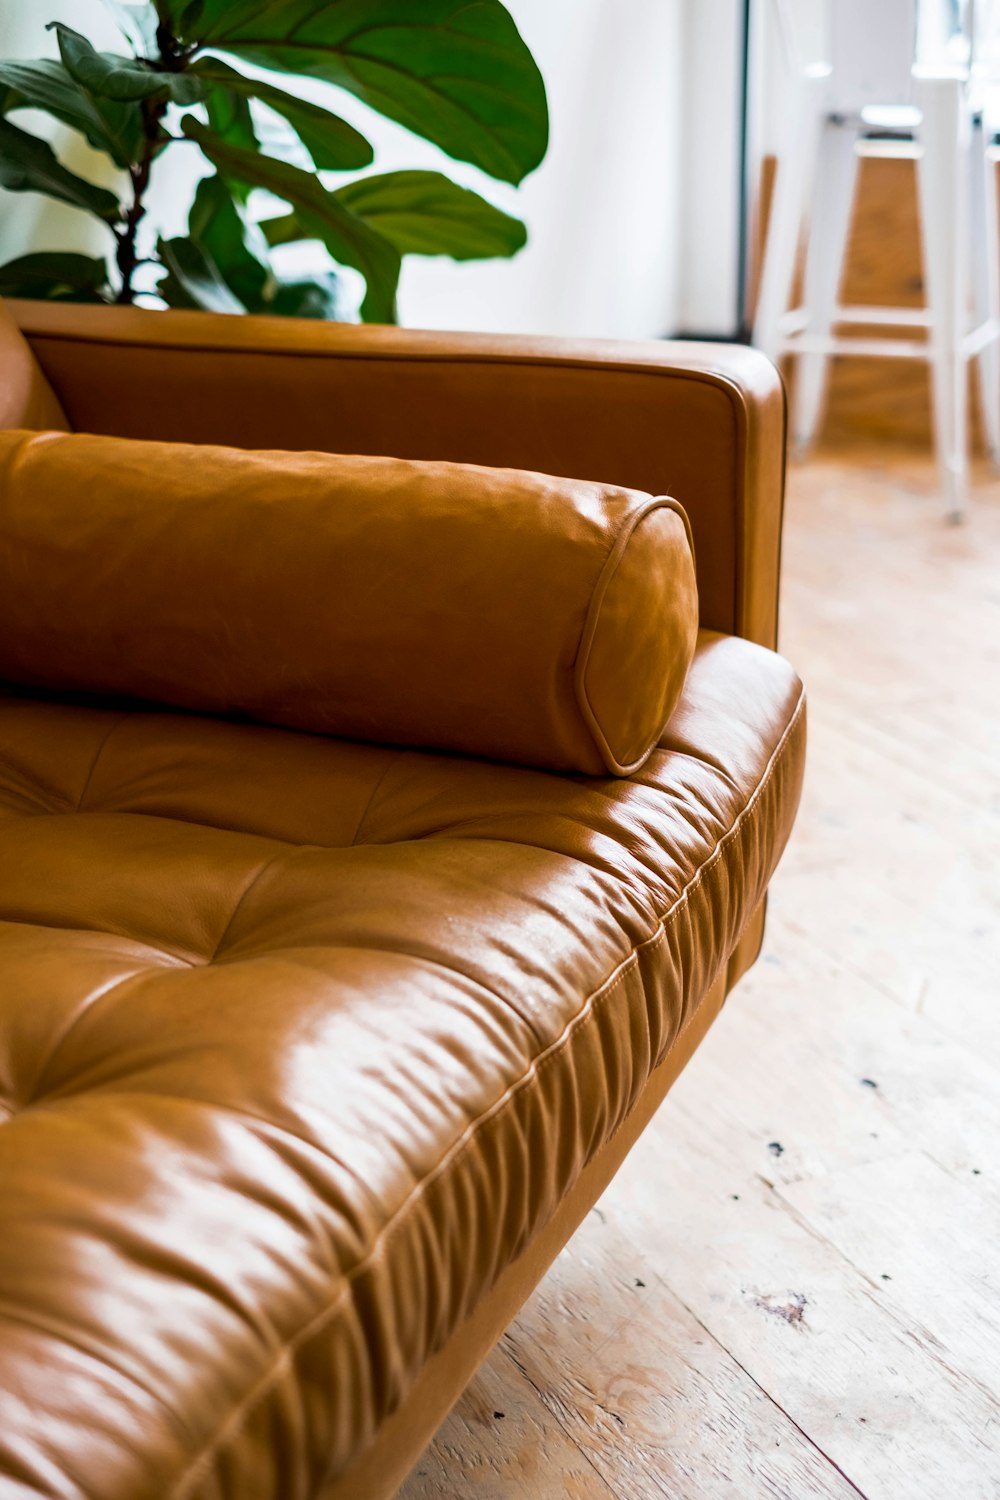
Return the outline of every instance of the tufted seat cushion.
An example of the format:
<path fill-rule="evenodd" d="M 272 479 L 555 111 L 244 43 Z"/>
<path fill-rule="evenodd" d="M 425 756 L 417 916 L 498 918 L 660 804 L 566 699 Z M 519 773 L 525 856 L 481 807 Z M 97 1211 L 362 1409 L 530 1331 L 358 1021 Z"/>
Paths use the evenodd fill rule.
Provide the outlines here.
<path fill-rule="evenodd" d="M 585 1165 L 624 1121 L 655 1065 L 678 1039 L 757 906 L 795 817 L 805 730 L 800 684 L 782 659 L 742 640 L 705 634 L 660 747 L 632 779 L 570 777 L 166 712 L 138 712 L 12 695 L 0 698 L 0 1489 L 3 1499 L 190 1500 L 311 1495 L 360 1451 L 467 1314 L 544 1224 Z"/>

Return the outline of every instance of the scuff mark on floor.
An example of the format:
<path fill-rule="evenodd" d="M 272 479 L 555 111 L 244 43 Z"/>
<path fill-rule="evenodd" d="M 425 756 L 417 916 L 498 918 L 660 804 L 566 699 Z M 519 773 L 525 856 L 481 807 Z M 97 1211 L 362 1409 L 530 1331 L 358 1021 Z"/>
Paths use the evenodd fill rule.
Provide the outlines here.
<path fill-rule="evenodd" d="M 781 1319 L 792 1326 L 801 1326 L 804 1322 L 804 1314 L 808 1301 L 803 1293 L 792 1293 L 782 1297 L 770 1294 L 756 1294 L 753 1298 L 754 1305 L 766 1312 Z"/>

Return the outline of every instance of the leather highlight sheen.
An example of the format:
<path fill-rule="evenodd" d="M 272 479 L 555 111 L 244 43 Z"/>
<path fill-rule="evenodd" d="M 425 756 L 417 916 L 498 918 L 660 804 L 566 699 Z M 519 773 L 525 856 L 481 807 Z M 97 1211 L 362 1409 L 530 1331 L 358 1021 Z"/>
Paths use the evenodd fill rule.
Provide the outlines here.
<path fill-rule="evenodd" d="M 590 774 L 628 774 L 648 756 L 680 694 L 697 632 L 697 591 L 687 523 L 677 504 L 607 485 L 454 464 L 139 442 L 85 434 L 0 432 L 0 677 L 27 687 L 111 693 L 363 740 L 440 749 Z M 615 588 L 628 557 L 633 586 Z"/>

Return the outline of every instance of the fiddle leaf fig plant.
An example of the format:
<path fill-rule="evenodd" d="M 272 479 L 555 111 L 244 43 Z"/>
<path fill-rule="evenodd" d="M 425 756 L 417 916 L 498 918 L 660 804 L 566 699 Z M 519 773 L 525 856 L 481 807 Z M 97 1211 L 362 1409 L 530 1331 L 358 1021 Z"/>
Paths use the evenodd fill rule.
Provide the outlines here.
<path fill-rule="evenodd" d="M 103 53 L 67 24 L 52 23 L 60 57 L 33 61 L 0 61 L 0 187 L 45 194 L 98 219 L 109 236 L 107 258 L 53 249 L 25 255 L 0 266 L 0 294 L 119 304 L 152 299 L 172 307 L 334 318 L 341 303 L 339 268 L 350 267 L 365 279 L 360 314 L 367 321 L 393 322 L 403 255 L 446 255 L 458 260 L 514 255 L 527 240 L 523 223 L 470 189 L 433 170 L 370 172 L 376 154 L 364 134 L 332 110 L 295 90 L 296 78 L 332 84 L 446 153 L 514 186 L 540 163 L 547 146 L 547 100 L 539 69 L 500 0 L 189 0 L 106 0 L 127 50 Z M 158 239 L 149 227 L 160 158 L 168 151 L 199 152 L 207 172 L 196 185 L 184 235 Z M 63 165 L 50 145 L 11 117 L 26 109 L 44 110 L 108 158 L 121 186 L 100 186 Z M 302 241 L 320 242 L 322 259 L 302 278 L 280 273 L 280 248 Z"/>

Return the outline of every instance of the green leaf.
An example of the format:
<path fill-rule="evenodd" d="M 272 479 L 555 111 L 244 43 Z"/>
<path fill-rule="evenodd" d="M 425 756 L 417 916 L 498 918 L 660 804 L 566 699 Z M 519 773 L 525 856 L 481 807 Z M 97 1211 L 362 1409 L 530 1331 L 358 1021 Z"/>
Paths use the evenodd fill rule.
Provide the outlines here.
<path fill-rule="evenodd" d="M 333 193 L 326 190 L 314 175 L 290 164 L 231 146 L 189 116 L 182 122 L 185 133 L 194 140 L 227 180 L 265 189 L 291 205 L 302 228 L 303 237 L 320 239 L 336 261 L 359 270 L 366 279 L 366 293 L 361 308 L 363 319 L 374 322 L 395 322 L 395 299 L 401 262 L 397 249 L 344 206 Z"/>
<path fill-rule="evenodd" d="M 220 87 L 212 87 L 206 101 L 209 124 L 213 132 L 233 146 L 253 151 L 259 149 L 259 142 L 250 108 L 249 99 L 231 89 Z"/>
<path fill-rule="evenodd" d="M 337 190 L 336 197 L 387 239 L 403 254 L 448 255 L 457 260 L 513 255 L 526 244 L 527 234 L 521 221 L 505 213 L 473 191 L 460 187 L 441 173 L 411 170 L 371 176 L 357 180 Z"/>
<path fill-rule="evenodd" d="M 18 108 L 33 107 L 42 109 L 83 134 L 92 147 L 106 153 L 121 167 L 126 167 L 138 159 L 142 149 L 143 129 L 141 110 L 137 104 L 91 97 L 68 72 L 62 62 L 48 60 L 0 62 L 0 114 L 6 114 Z"/>
<path fill-rule="evenodd" d="M 173 274 L 167 274 L 158 282 L 152 295 L 160 297 L 168 308 L 179 310 L 204 310 L 194 298 L 188 294 L 183 285 Z"/>
<path fill-rule="evenodd" d="M 260 222 L 259 227 L 265 238 L 268 245 L 272 248 L 306 239 L 311 237 L 303 229 L 297 217 L 294 213 L 280 215 Z"/>
<path fill-rule="evenodd" d="M 86 210 L 109 222 L 115 222 L 121 218 L 120 206 L 114 194 L 77 176 L 62 166 L 47 143 L 15 126 L 5 119 L 0 119 L 0 185 L 10 191 L 35 191 Z"/>
<path fill-rule="evenodd" d="M 104 261 L 81 254 L 57 252 L 39 252 L 19 257 L 0 267 L 0 295 L 61 301 L 102 302 L 107 300 L 108 273 Z"/>
<path fill-rule="evenodd" d="M 156 0 L 158 10 L 163 6 L 166 10 L 176 13 L 177 18 L 173 29 L 175 34 L 186 34 L 190 29 L 198 27 L 204 7 L 204 0 L 169 0 L 164 6 L 164 0 Z M 264 4 L 269 0 L 263 0 Z"/>
<path fill-rule="evenodd" d="M 139 0 L 138 5 L 127 0 L 104 0 L 104 4 L 111 13 L 122 33 L 137 52 L 149 57 L 155 56 L 158 50 L 156 34 L 158 21 L 157 15 L 144 0 Z"/>
<path fill-rule="evenodd" d="M 525 226 L 470 190 L 463 189 L 441 174 L 422 171 L 404 171 L 362 178 L 337 190 L 333 196 L 395 246 L 401 254 L 448 255 L 457 260 L 514 255 L 527 241 Z M 271 248 L 309 237 L 295 212 L 270 218 L 259 226 Z"/>
<path fill-rule="evenodd" d="M 323 79 L 346 89 L 378 111 L 429 140 L 455 158 L 471 162 L 495 177 L 516 184 L 541 161 L 547 147 L 548 125 L 544 84 L 535 62 L 501 0 L 270 0 L 206 0 L 179 18 L 183 41 L 211 47 L 262 66 Z"/>
<path fill-rule="evenodd" d="M 161 25 L 173 40 L 184 34 L 190 34 L 190 27 L 196 24 L 200 8 L 199 0 L 148 0 L 155 13 L 154 30 Z M 187 29 L 184 22 L 188 23 Z"/>
<path fill-rule="evenodd" d="M 258 226 L 248 219 L 221 176 L 203 178 L 198 186 L 188 219 L 188 236 L 211 260 L 227 285 L 248 310 L 257 310 L 271 278 L 267 244 Z"/>
<path fill-rule="evenodd" d="M 86 38 L 60 22 L 52 22 L 48 28 L 56 31 L 61 57 L 68 72 L 90 95 L 118 101 L 139 101 L 156 98 L 168 99 L 180 105 L 194 104 L 205 96 L 205 86 L 187 73 L 162 71 L 152 67 L 141 60 L 116 54 L 97 52 Z"/>
<path fill-rule="evenodd" d="M 163 24 L 172 35 L 178 35 L 180 26 L 180 22 L 186 11 L 192 8 L 189 0 L 153 0 L 153 7 L 156 13 L 157 22 Z"/>
<path fill-rule="evenodd" d="M 265 310 L 274 315 L 334 321 L 340 316 L 340 277 L 332 270 L 308 279 L 277 283 L 275 289 L 267 301 Z"/>
<path fill-rule="evenodd" d="M 212 98 L 218 91 L 233 94 L 247 100 L 256 98 L 282 116 L 294 130 L 306 147 L 316 168 L 324 170 L 354 170 L 369 165 L 374 159 L 373 149 L 364 136 L 345 121 L 320 106 L 296 97 L 265 82 L 244 76 L 219 59 L 201 59 L 193 65 L 192 72 L 213 86 Z M 233 144 L 247 147 L 245 119 L 240 119 L 234 134 L 218 131 Z"/>
<path fill-rule="evenodd" d="M 169 274 L 157 287 L 158 294 L 172 307 L 186 307 L 221 313 L 244 314 L 248 309 L 231 291 L 214 262 L 204 249 L 187 237 L 179 237 L 158 242 L 158 253 Z"/>

